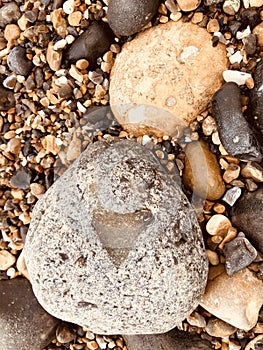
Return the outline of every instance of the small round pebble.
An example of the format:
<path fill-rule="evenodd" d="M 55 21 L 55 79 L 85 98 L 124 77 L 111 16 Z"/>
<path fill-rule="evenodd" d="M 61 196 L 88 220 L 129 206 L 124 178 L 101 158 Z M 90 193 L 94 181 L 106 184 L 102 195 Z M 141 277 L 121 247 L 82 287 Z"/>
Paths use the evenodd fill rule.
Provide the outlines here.
<path fill-rule="evenodd" d="M 141 30 L 152 18 L 158 10 L 159 2 L 158 0 L 110 0 L 108 8 L 108 21 L 110 26 L 115 33 L 119 35 L 128 36 L 133 34 Z"/>

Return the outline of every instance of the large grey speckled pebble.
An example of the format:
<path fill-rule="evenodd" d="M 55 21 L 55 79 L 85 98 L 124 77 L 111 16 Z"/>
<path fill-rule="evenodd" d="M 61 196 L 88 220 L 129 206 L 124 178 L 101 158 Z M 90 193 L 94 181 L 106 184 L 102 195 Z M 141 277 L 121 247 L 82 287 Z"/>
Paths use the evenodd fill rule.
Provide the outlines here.
<path fill-rule="evenodd" d="M 28 270 L 35 294 L 44 308 L 58 318 L 84 326 L 96 333 L 103 334 L 131 334 L 162 333 L 171 329 L 189 315 L 198 304 L 206 286 L 208 267 L 202 236 L 194 211 L 178 184 L 172 181 L 166 170 L 152 152 L 132 141 L 104 140 L 90 145 L 59 180 L 51 187 L 35 206 L 32 219 L 25 246 L 25 257 Z"/>
<path fill-rule="evenodd" d="M 30 284 L 27 279 L 21 278 L 17 278 L 10 280 L 4 280 L 0 281 L 0 350 L 42 350 L 55 336 L 55 330 L 59 321 L 47 313 L 39 304 L 34 295 Z"/>
<path fill-rule="evenodd" d="M 132 335 L 124 336 L 124 338 L 129 350 L 211 350 L 212 344 L 208 341 L 203 339 L 202 340 L 200 336 L 187 334 L 186 332 L 175 329 L 169 332 L 164 334 L 148 335 Z"/>
<path fill-rule="evenodd" d="M 18 46 L 14 48 L 13 48 L 9 54 L 8 57 L 7 61 L 9 69 L 17 74 L 25 76 L 29 75 L 33 67 L 33 63 L 26 57 L 26 49 L 22 47 Z"/>
<path fill-rule="evenodd" d="M 128 36 L 140 31 L 152 18 L 158 10 L 159 0 L 110 0 L 108 8 L 108 21 L 110 26 L 115 33 L 119 35 Z"/>

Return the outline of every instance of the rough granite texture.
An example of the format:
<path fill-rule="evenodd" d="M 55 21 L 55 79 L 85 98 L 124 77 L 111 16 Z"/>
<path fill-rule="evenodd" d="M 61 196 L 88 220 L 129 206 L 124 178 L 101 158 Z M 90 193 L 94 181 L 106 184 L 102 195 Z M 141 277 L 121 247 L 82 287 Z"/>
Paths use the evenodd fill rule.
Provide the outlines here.
<path fill-rule="evenodd" d="M 121 51 L 117 56 L 110 77 L 110 105 L 115 116 L 123 127 L 136 135 L 150 134 L 174 136 L 201 112 L 205 110 L 215 92 L 221 87 L 223 80 L 222 74 L 228 65 L 225 48 L 221 43 L 213 48 L 210 34 L 204 29 L 195 24 L 169 21 L 168 23 L 152 27 L 140 33 L 131 41 L 124 44 Z"/>
<path fill-rule="evenodd" d="M 204 291 L 207 279 L 208 265 L 201 232 L 194 212 L 178 184 L 172 181 L 166 170 L 152 152 L 132 141 L 111 141 L 99 141 L 90 145 L 64 174 L 36 204 L 25 246 L 25 259 L 35 295 L 43 307 L 50 313 L 61 319 L 85 326 L 94 332 L 102 334 L 132 334 L 163 333 L 173 328 L 196 308 Z"/>

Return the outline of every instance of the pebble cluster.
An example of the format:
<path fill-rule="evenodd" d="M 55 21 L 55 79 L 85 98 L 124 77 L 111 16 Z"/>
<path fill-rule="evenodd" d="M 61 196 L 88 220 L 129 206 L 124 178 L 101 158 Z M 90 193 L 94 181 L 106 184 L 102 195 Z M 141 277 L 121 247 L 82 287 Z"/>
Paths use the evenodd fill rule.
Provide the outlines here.
<path fill-rule="evenodd" d="M 231 135 L 232 127 L 220 126 L 218 114 L 208 109 L 197 114 L 180 136 L 143 134 L 137 137 L 137 142 L 145 146 L 150 140 L 161 147 L 160 157 L 164 157 L 177 166 L 187 196 L 191 199 L 194 179 L 199 179 L 198 187 L 201 193 L 208 193 L 198 219 L 203 232 L 209 264 L 209 277 L 208 288 L 200 306 L 182 322 L 180 329 L 188 333 L 190 338 L 177 345 L 177 349 L 194 345 L 195 349 L 249 350 L 261 348 L 263 340 L 262 284 L 263 275 L 262 256 L 262 195 L 263 169 L 260 157 L 262 139 L 262 92 L 263 0 L 191 0 L 183 1 L 165 0 L 151 10 L 151 15 L 138 25 L 137 31 L 170 22 L 190 22 L 209 33 L 213 47 L 222 46 L 226 48 L 227 66 L 221 77 L 234 88 L 230 91 L 237 100 L 239 118 L 251 134 L 252 158 L 244 156 L 248 150 L 238 143 L 236 125 Z M 116 58 L 122 50 L 123 44 L 134 40 L 134 33 L 125 33 L 125 38 L 107 24 L 108 1 L 50 0 L 27 1 L 9 1 L 0 3 L 0 124 L 0 284 L 10 279 L 12 283 L 22 276 L 28 277 L 23 255 L 23 249 L 34 206 L 52 184 L 92 141 L 106 139 L 111 135 L 126 139 L 135 137 L 123 130 L 106 107 L 109 103 L 110 74 Z M 169 348 L 170 335 L 143 339 L 93 334 L 89 329 L 66 323 L 61 323 L 50 345 L 46 344 L 45 350 L 84 349 L 138 349 L 140 344 Z M 199 139 L 203 140 L 210 169 L 205 177 L 195 175 L 203 173 L 201 168 L 190 169 L 191 149 Z M 36 336 L 28 340 L 34 350 L 39 342 Z M 219 108 L 224 108 L 216 94 L 214 100 L 220 103 Z M 235 153 L 237 144 L 243 151 Z M 213 302 L 220 297 L 220 305 Z M 116 14 L 122 17 L 122 11 Z M 115 18 L 115 23 L 122 23 Z"/>

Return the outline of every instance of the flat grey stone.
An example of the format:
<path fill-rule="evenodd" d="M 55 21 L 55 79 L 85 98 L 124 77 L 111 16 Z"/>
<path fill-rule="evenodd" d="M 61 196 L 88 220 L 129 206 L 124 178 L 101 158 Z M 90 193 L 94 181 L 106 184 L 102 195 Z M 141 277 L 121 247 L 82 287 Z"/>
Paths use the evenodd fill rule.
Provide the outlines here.
<path fill-rule="evenodd" d="M 124 336 L 124 338 L 129 350 L 211 350 L 212 344 L 208 341 L 201 338 L 200 336 L 187 334 L 186 332 L 175 329 L 169 332 L 164 334 L 148 335 L 132 335 Z"/>
<path fill-rule="evenodd" d="M 39 304 L 32 291 L 31 285 L 27 279 L 21 278 L 17 278 L 10 280 L 0 280 L 0 349 L 5 350 L 41 350 L 50 343 L 55 336 L 55 330 L 59 321 L 47 313 Z"/>
<path fill-rule="evenodd" d="M 35 294 L 43 307 L 58 318 L 84 326 L 98 334 L 129 334 L 162 333 L 173 328 L 193 311 L 198 304 L 206 286 L 208 267 L 202 236 L 194 211 L 178 184 L 172 180 L 167 171 L 151 151 L 131 141 L 108 141 L 104 140 L 90 145 L 63 175 L 36 204 L 25 244 L 25 259 Z"/>

